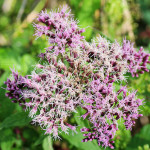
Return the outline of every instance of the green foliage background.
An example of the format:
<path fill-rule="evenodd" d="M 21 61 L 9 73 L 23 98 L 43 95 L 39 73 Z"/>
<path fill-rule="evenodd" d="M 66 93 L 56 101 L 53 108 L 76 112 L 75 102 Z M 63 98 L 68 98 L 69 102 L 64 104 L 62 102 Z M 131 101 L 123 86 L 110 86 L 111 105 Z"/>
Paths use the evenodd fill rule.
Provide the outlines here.
<path fill-rule="evenodd" d="M 0 79 L 0 90 L 0 150 L 100 150 L 104 148 L 98 146 L 96 141 L 84 143 L 81 142 L 82 139 L 82 135 L 79 131 L 82 126 L 88 126 L 88 122 L 79 118 L 80 114 L 82 114 L 84 110 L 79 109 L 77 114 L 75 114 L 70 118 L 70 122 L 80 125 L 77 133 L 69 133 L 74 135 L 70 136 L 63 134 L 61 134 L 62 141 L 54 141 L 43 132 L 38 125 L 33 125 L 31 120 L 28 116 L 28 111 L 24 112 L 20 106 L 11 102 L 5 95 L 4 82 L 10 75 L 10 68 L 14 68 L 19 71 L 20 74 L 25 75 L 31 72 L 34 66 L 38 61 L 37 55 L 42 51 L 43 51 L 47 44 L 45 38 L 35 40 L 34 31 L 32 24 L 38 13 L 43 9 L 47 9 L 56 8 L 61 5 L 67 3 L 71 8 L 76 19 L 80 20 L 79 25 L 87 30 L 84 35 L 88 41 L 99 34 L 105 37 L 112 42 L 116 39 L 121 42 L 124 37 L 134 42 L 137 47 L 143 45 L 146 51 L 150 52 L 150 0 L 67 0 L 65 1 L 59 0 L 1 0 L 0 2 Z M 116 150 L 150 150 L 150 77 L 150 73 L 146 73 L 137 78 L 132 78 L 128 73 L 128 87 L 138 90 L 138 97 L 145 99 L 145 103 L 141 110 L 144 116 L 137 120 L 135 126 L 132 131 L 127 131 L 122 124 L 122 121 L 119 122 L 120 129 L 115 137 L 115 143 L 114 145 Z"/>

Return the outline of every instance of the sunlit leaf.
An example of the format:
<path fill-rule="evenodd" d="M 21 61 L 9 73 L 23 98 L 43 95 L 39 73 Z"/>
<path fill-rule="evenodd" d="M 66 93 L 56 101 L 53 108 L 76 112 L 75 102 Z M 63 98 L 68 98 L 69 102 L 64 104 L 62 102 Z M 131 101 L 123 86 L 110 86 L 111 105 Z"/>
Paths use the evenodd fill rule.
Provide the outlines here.
<path fill-rule="evenodd" d="M 48 136 L 46 137 L 44 138 L 46 139 L 44 139 L 42 144 L 43 148 L 43 150 L 54 150 L 52 144 L 52 139 Z"/>

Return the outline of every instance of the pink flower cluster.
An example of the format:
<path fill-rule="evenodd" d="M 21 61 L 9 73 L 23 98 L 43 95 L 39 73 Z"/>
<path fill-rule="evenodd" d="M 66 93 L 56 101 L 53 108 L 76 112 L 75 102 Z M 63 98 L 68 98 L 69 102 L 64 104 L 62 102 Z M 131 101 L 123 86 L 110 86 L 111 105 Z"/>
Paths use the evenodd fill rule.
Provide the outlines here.
<path fill-rule="evenodd" d="M 58 138 L 61 131 L 68 133 L 68 129 L 76 131 L 76 127 L 67 122 L 69 116 L 74 112 L 76 112 L 76 107 L 81 107 L 87 111 L 82 117 L 84 119 L 88 119 L 92 127 L 80 129 L 83 133 L 84 137 L 83 142 L 91 141 L 95 138 L 100 146 L 113 148 L 113 139 L 118 128 L 118 120 L 123 118 L 126 129 L 131 129 L 135 122 L 134 120 L 141 116 L 139 113 L 139 106 L 142 105 L 142 100 L 136 98 L 136 91 L 129 92 L 127 88 L 120 85 L 120 90 L 116 91 L 113 83 L 127 79 L 123 75 L 128 72 L 131 72 L 132 76 L 137 76 L 139 74 L 149 70 L 145 67 L 150 61 L 148 60 L 150 55 L 141 50 L 137 53 L 132 44 L 128 41 L 124 40 L 122 45 L 116 42 L 111 43 L 104 38 L 100 36 L 96 38 L 90 43 L 87 42 L 81 34 L 85 30 L 79 28 L 77 23 L 74 19 L 68 8 L 65 5 L 61 10 L 48 12 L 45 11 L 40 13 L 37 20 L 41 23 L 34 24 L 36 31 L 35 35 L 38 37 L 45 35 L 49 43 L 49 47 L 46 49 L 45 53 L 41 53 L 40 56 L 46 63 L 37 64 L 32 74 L 25 77 L 20 76 L 13 71 L 13 80 L 8 79 L 5 83 L 7 86 L 8 93 L 5 95 L 10 98 L 15 99 L 21 104 L 25 105 L 26 109 L 30 110 L 29 116 L 44 129 L 46 134 L 51 134 L 54 138 Z"/>
<path fill-rule="evenodd" d="M 131 129 L 131 128 L 135 123 L 134 119 L 136 119 L 142 115 L 138 113 L 138 107 L 142 104 L 142 100 L 138 99 L 136 99 L 135 94 L 136 92 L 131 93 L 127 93 L 126 87 L 121 87 L 119 91 L 115 92 L 113 91 L 114 89 L 113 84 L 108 81 L 104 80 L 104 82 L 103 82 L 98 79 L 92 81 L 86 91 L 83 95 L 83 98 L 82 98 L 84 102 L 83 107 L 86 111 L 86 113 L 82 116 L 84 119 L 88 118 L 88 119 L 92 124 L 92 128 L 88 129 L 89 128 L 84 128 L 80 131 L 85 133 L 84 135 L 86 138 L 82 141 L 87 142 L 88 140 L 92 141 L 93 139 L 97 139 L 99 145 L 105 146 L 105 147 L 109 146 L 110 148 L 114 148 L 112 144 L 113 143 L 112 139 L 114 138 L 115 134 L 118 129 L 118 125 L 117 121 L 121 118 L 125 120 L 124 124 L 125 124 L 126 129 Z M 123 92 L 123 97 L 120 99 L 119 97 L 121 92 Z"/>
<path fill-rule="evenodd" d="M 127 59 L 129 72 L 131 73 L 134 78 L 134 76 L 138 77 L 140 73 L 141 74 L 143 74 L 146 70 L 146 72 L 150 72 L 149 71 L 146 66 L 148 62 L 149 63 L 150 63 L 149 58 L 150 54 L 148 54 L 144 52 L 143 53 L 143 49 L 142 46 L 138 52 L 134 49 L 133 45 L 134 44 L 129 42 L 129 41 L 124 40 L 123 43 L 122 48 L 123 52 L 123 56 L 121 56 L 125 59 Z"/>
<path fill-rule="evenodd" d="M 10 92 L 5 93 L 7 94 L 5 95 L 10 98 L 8 99 L 13 99 L 12 102 L 15 103 L 19 102 L 20 105 L 22 105 L 22 103 L 25 103 L 25 99 L 23 97 L 19 97 L 22 95 L 22 88 L 25 88 L 26 87 L 25 83 L 26 77 L 21 77 L 23 76 L 18 75 L 18 73 L 13 70 L 12 69 L 12 74 L 13 80 L 11 80 L 8 78 L 6 82 L 5 80 L 4 84 L 8 85 L 7 86 L 6 90 Z"/>
<path fill-rule="evenodd" d="M 52 51 L 56 56 L 60 53 L 64 53 L 67 47 L 74 48 L 75 48 L 82 43 L 81 40 L 82 39 L 85 37 L 81 36 L 81 33 L 84 32 L 84 29 L 79 29 L 78 24 L 77 26 L 77 21 L 75 21 L 70 13 L 70 10 L 66 10 L 68 9 L 67 6 L 65 6 L 58 12 L 53 12 L 53 11 L 48 14 L 47 13 L 47 12 L 42 11 L 37 20 L 45 25 L 36 24 L 34 25 L 36 29 L 36 33 L 34 34 L 38 37 L 40 37 L 44 34 L 48 37 L 47 39 L 49 43 L 51 46 L 47 48 L 47 51 Z"/>

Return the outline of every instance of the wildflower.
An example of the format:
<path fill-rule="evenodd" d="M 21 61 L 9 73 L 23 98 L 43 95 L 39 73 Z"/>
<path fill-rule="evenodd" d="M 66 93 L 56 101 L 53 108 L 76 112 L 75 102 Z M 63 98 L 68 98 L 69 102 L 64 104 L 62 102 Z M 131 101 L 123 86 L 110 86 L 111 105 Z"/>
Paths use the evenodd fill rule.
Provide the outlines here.
<path fill-rule="evenodd" d="M 81 107 L 87 111 L 82 116 L 83 119 L 88 119 L 91 125 L 89 128 L 83 127 L 81 131 L 85 137 L 82 142 L 92 141 L 95 138 L 100 146 L 114 148 L 113 143 L 114 143 L 113 139 L 118 128 L 118 120 L 123 118 L 126 129 L 131 129 L 135 122 L 134 120 L 141 116 L 138 109 L 141 104 L 142 106 L 142 100 L 136 98 L 136 91 L 130 92 L 128 91 L 127 87 L 120 86 L 120 89 L 116 92 L 113 83 L 120 81 L 125 80 L 124 74 L 127 72 L 131 72 L 132 76 L 137 76 L 139 74 L 149 70 L 145 67 L 150 61 L 148 60 L 150 55 L 145 53 L 142 48 L 137 53 L 129 41 L 124 40 L 122 46 L 116 41 L 112 43 L 100 36 L 88 43 L 81 34 L 85 30 L 79 28 L 77 22 L 73 18 L 68 8 L 65 5 L 60 11 L 52 11 L 49 13 L 42 11 L 39 15 L 37 20 L 42 24 L 34 24 L 36 31 L 35 35 L 38 37 L 45 35 L 49 43 L 49 46 L 44 53 L 38 55 L 46 62 L 43 64 L 41 63 L 37 64 L 34 70 L 30 75 L 24 77 L 20 76 L 16 72 L 12 71 L 14 80 L 8 79 L 5 83 L 9 92 L 5 95 L 25 106 L 25 108 L 30 110 L 29 116 L 32 118 L 34 123 L 38 123 L 45 132 L 45 134 L 50 134 L 55 138 L 59 138 L 59 133 L 62 131 L 68 134 L 69 129 L 76 131 L 76 126 L 68 123 L 67 119 L 74 111 L 76 114 L 76 108 Z"/>
<path fill-rule="evenodd" d="M 64 6 L 61 11 L 55 12 L 51 12 L 49 13 L 42 11 L 39 15 L 37 19 L 40 22 L 44 24 L 45 25 L 34 24 L 36 31 L 35 35 L 38 37 L 41 37 L 44 33 L 47 38 L 49 43 L 50 44 L 55 45 L 52 50 L 54 53 L 54 55 L 58 55 L 60 53 L 64 53 L 66 48 L 68 47 L 73 48 L 75 48 L 82 45 L 82 42 L 83 36 L 81 36 L 81 33 L 85 31 L 84 30 L 79 28 L 76 21 L 73 19 L 72 15 L 66 6 Z M 51 47 L 50 48 L 51 50 Z"/>
<path fill-rule="evenodd" d="M 123 53 L 122 57 L 127 60 L 128 64 L 127 66 L 128 66 L 129 71 L 132 75 L 134 78 L 134 76 L 138 77 L 140 75 L 138 74 L 143 74 L 145 72 L 149 72 L 149 71 L 146 67 L 147 64 L 150 63 L 149 58 L 150 54 L 148 54 L 144 52 L 142 47 L 140 48 L 138 52 L 137 52 L 133 46 L 133 45 L 134 44 L 129 42 L 131 41 L 123 40 L 122 51 L 122 55 Z"/>
<path fill-rule="evenodd" d="M 20 74 L 19 76 L 17 71 L 16 73 L 12 68 L 12 80 L 8 78 L 7 81 L 4 82 L 4 85 L 5 83 L 7 87 L 6 90 L 10 92 L 5 93 L 7 94 L 5 95 L 11 99 L 13 99 L 12 102 L 17 103 L 15 102 L 19 102 L 20 105 L 25 102 L 25 100 L 22 96 L 22 88 L 23 88 L 27 87 L 25 83 L 26 83 L 26 77 L 22 77 Z"/>
<path fill-rule="evenodd" d="M 118 92 L 115 92 L 114 89 L 113 84 L 106 81 L 104 82 L 99 81 L 101 80 L 92 80 L 92 81 L 86 91 L 82 98 L 84 102 L 83 103 L 83 107 L 86 111 L 86 112 L 83 116 L 82 115 L 83 119 L 87 119 L 92 123 L 92 127 L 88 129 L 86 128 L 81 129 L 81 132 L 84 132 L 85 139 L 83 139 L 83 142 L 91 141 L 95 139 L 97 139 L 99 145 L 101 145 L 107 147 L 114 148 L 112 144 L 115 141 L 111 140 L 114 138 L 115 134 L 118 129 L 118 125 L 117 121 L 121 118 L 125 120 L 124 124 L 125 124 L 126 129 L 131 129 L 131 128 L 135 123 L 134 119 L 136 119 L 141 116 L 138 111 L 138 107 L 142 104 L 142 100 L 138 99 L 138 101 L 135 96 L 136 92 L 130 93 L 132 94 L 127 94 L 127 90 L 123 90 L 126 88 L 122 87 Z M 123 91 L 124 98 L 120 99 L 118 98 L 119 94 Z"/>

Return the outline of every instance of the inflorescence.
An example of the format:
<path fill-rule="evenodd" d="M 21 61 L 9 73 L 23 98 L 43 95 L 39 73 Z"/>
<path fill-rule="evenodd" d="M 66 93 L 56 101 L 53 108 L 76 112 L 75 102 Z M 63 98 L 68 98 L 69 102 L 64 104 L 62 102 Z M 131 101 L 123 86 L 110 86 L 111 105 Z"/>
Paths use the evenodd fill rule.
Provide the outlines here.
<path fill-rule="evenodd" d="M 6 90 L 7 90 L 6 96 L 13 100 L 13 102 L 19 102 L 19 104 L 25 106 L 25 108 L 30 110 L 29 116 L 44 129 L 46 134 L 50 134 L 55 138 L 59 138 L 59 133 L 62 132 L 68 133 L 68 129 L 76 131 L 76 126 L 67 123 L 67 118 L 74 112 L 76 112 L 76 108 L 81 107 L 87 112 L 81 116 L 84 119 L 88 119 L 91 126 L 90 128 L 82 128 L 81 131 L 85 137 L 82 142 L 92 141 L 95 138 L 100 146 L 114 148 L 112 143 L 114 142 L 113 139 L 118 128 L 118 120 L 123 118 L 126 129 L 132 129 L 132 127 L 135 123 L 135 119 L 142 116 L 139 112 L 139 106 L 142 105 L 142 100 L 136 98 L 136 91 L 130 92 L 126 86 L 120 86 L 120 88 L 117 92 L 115 89 L 114 83 L 120 81 L 126 80 L 125 73 L 129 72 L 134 77 L 149 71 L 146 67 L 147 63 L 150 63 L 149 58 L 150 55 L 144 52 L 142 48 L 137 52 L 130 41 L 124 40 L 122 46 L 117 42 L 112 43 L 100 36 L 96 38 L 89 43 L 85 40 L 84 36 L 80 35 L 84 32 L 84 29 L 79 28 L 77 21 L 73 19 L 73 16 L 68 8 L 65 5 L 61 10 L 48 12 L 42 10 L 37 19 L 39 23 L 34 25 L 36 31 L 34 36 L 40 37 L 45 35 L 50 46 L 46 48 L 45 53 L 42 53 L 38 56 L 46 63 L 37 64 L 31 75 L 27 75 L 23 77 L 13 70 L 12 71 L 13 80 L 8 79 L 5 83 L 7 86 Z"/>

